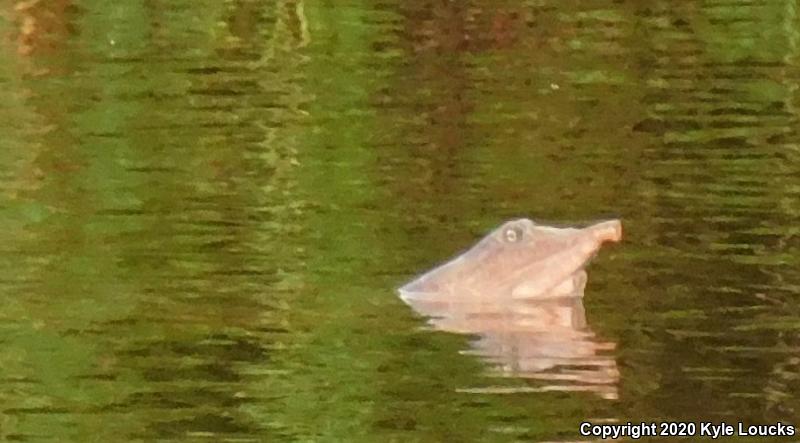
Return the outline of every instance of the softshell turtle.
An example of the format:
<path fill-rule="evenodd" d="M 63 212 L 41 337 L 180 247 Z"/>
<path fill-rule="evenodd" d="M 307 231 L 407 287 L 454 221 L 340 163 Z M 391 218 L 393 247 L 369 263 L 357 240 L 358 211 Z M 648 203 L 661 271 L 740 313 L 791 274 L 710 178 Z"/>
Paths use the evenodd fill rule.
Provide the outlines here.
<path fill-rule="evenodd" d="M 526 218 L 504 223 L 467 251 L 399 288 L 401 298 L 419 313 L 429 318 L 429 323 L 437 329 L 478 336 L 472 343 L 473 352 L 489 362 L 493 368 L 506 375 L 543 380 L 549 383 L 540 390 L 591 390 L 605 398 L 617 398 L 616 385 L 620 376 L 615 359 L 606 352 L 615 349 L 615 343 L 598 340 L 587 324 L 582 299 L 587 278 L 585 267 L 604 242 L 615 242 L 621 240 L 621 223 L 617 220 L 606 221 L 583 228 L 557 228 L 537 225 Z"/>
<path fill-rule="evenodd" d="M 606 221 L 583 228 L 559 228 L 537 225 L 529 219 L 517 219 L 505 223 L 493 231 L 470 249 L 453 259 L 399 288 L 403 300 L 418 298 L 511 298 L 515 299 L 546 298 L 581 294 L 586 281 L 585 265 L 596 253 L 604 242 L 615 242 L 621 239 L 621 224 L 619 220 Z"/>

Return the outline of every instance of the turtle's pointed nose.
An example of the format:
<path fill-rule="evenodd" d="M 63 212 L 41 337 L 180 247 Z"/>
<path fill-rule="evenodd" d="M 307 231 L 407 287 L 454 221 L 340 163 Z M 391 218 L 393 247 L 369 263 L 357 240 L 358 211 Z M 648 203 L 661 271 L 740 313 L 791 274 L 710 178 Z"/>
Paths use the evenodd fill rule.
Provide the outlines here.
<path fill-rule="evenodd" d="M 585 229 L 591 232 L 594 237 L 600 242 L 617 242 L 621 240 L 622 236 L 622 223 L 618 220 L 610 220 L 593 225 Z"/>

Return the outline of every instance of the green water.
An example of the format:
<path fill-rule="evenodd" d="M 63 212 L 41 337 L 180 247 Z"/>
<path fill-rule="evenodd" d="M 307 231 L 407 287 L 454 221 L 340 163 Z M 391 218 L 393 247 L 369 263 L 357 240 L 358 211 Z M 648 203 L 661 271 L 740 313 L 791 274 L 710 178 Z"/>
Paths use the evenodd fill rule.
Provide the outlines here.
<path fill-rule="evenodd" d="M 576 441 L 580 421 L 672 420 L 800 424 L 800 133 L 798 129 L 800 18 L 794 1 L 415 1 L 148 0 L 124 2 L 89 0 L 9 1 L 0 7 L 0 437 L 0 441 L 463 442 Z M 604 250 L 592 265 L 584 304 L 587 321 L 599 340 L 617 344 L 612 356 L 620 372 L 616 400 L 585 392 L 536 392 L 536 380 L 496 377 L 469 350 L 471 337 L 429 330 L 393 289 L 471 244 L 506 219 L 520 216 L 559 224 L 620 217 L 625 227 L 625 242 Z"/>

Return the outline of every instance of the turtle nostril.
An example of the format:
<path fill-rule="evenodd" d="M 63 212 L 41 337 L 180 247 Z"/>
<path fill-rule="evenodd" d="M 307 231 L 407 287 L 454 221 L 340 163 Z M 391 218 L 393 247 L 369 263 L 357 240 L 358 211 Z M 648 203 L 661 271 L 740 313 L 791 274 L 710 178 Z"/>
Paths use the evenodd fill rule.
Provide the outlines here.
<path fill-rule="evenodd" d="M 599 223 L 590 227 L 589 228 L 597 239 L 602 242 L 606 241 L 617 242 L 621 240 L 622 236 L 622 226 L 620 220 L 612 220 L 600 223 Z"/>

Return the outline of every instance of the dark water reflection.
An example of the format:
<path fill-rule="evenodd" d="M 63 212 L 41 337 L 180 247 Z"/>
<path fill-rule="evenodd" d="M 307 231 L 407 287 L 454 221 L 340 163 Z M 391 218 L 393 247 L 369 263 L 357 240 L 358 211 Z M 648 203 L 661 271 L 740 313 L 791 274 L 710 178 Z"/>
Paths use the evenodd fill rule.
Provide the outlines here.
<path fill-rule="evenodd" d="M 360 2 L 154 1 L 113 4 L 86 0 L 48 2 L 9 1 L 0 10 L 0 286 L 5 302 L 0 317 L 0 441 L 532 441 L 575 440 L 581 420 L 782 420 L 800 424 L 798 330 L 800 191 L 798 184 L 798 14 L 796 2 L 458 2 Z M 610 401 L 586 392 L 540 392 L 543 380 L 491 377 L 481 359 L 464 354 L 469 338 L 428 330 L 392 292 L 399 283 L 476 240 L 489 227 L 520 214 L 544 221 L 574 222 L 620 216 L 628 228 L 625 243 L 594 265 L 585 300 L 586 318 L 599 342 L 617 342 L 618 399 Z M 501 382 L 508 390 L 482 391 Z"/>

